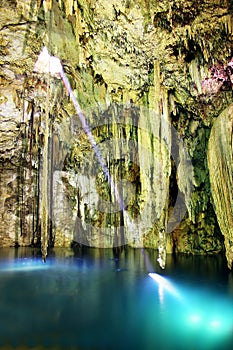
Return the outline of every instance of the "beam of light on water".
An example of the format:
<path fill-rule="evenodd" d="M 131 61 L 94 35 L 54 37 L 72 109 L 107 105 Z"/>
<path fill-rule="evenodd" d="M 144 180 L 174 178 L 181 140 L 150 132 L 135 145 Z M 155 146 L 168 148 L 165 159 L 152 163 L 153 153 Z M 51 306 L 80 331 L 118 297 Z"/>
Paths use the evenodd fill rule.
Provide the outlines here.
<path fill-rule="evenodd" d="M 217 319 L 215 319 L 211 321 L 210 324 L 211 328 L 217 329 L 218 328 L 221 326 L 221 321 Z"/>
<path fill-rule="evenodd" d="M 40 270 L 44 270 L 49 269 L 50 266 L 48 264 L 44 264 L 41 260 L 31 260 L 27 261 L 27 259 L 22 259 L 22 260 L 11 263 L 3 264 L 1 268 L 0 267 L 0 272 L 24 272 Z"/>
<path fill-rule="evenodd" d="M 191 289 L 181 285 L 174 286 L 172 282 L 158 274 L 149 272 L 149 276 L 158 284 L 158 297 L 160 305 L 165 316 L 165 322 L 167 329 L 171 328 L 174 333 L 174 337 L 182 337 L 184 343 L 188 343 L 192 338 L 193 344 L 196 344 L 197 348 L 212 350 L 224 349 L 229 350 L 229 344 L 233 338 L 233 305 L 226 296 L 218 294 L 210 289 L 205 289 L 200 286 L 193 286 Z M 170 299 L 165 298 L 168 293 L 175 298 Z M 173 319 L 175 323 L 171 325 Z"/>
<path fill-rule="evenodd" d="M 189 318 L 189 321 L 194 324 L 196 324 L 200 323 L 201 319 L 201 316 L 198 314 L 191 314 Z"/>
<path fill-rule="evenodd" d="M 173 285 L 167 278 L 163 277 L 160 275 L 156 273 L 149 273 L 148 275 L 154 280 L 156 281 L 159 287 L 159 292 L 161 296 L 162 291 L 165 290 L 175 297 L 179 299 L 180 299 L 180 295 L 176 289 Z"/>

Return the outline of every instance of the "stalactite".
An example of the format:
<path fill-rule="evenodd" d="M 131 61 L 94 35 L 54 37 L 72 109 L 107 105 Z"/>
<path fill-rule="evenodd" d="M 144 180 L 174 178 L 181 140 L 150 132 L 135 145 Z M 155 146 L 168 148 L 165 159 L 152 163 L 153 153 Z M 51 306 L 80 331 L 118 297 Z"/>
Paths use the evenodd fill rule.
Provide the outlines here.
<path fill-rule="evenodd" d="M 161 201 L 159 206 L 162 210 L 161 211 L 158 228 L 158 250 L 159 254 L 158 257 L 158 261 L 161 267 L 164 268 L 166 263 L 166 237 L 168 217 L 169 186 L 169 178 L 171 169 L 170 160 L 171 137 L 171 133 L 169 120 L 168 97 L 167 92 L 161 86 L 160 65 L 157 59 L 154 63 L 154 82 L 152 98 L 150 102 L 151 107 L 155 110 L 155 118 L 159 118 L 156 126 L 160 131 L 156 134 L 159 139 L 159 152 L 157 155 L 158 149 L 154 149 L 155 156 L 158 157 L 158 161 L 160 164 L 156 165 L 161 169 L 161 173 L 159 175 L 161 184 L 163 184 L 158 195 Z"/>
<path fill-rule="evenodd" d="M 167 236 L 168 214 L 169 192 L 169 182 L 171 171 L 171 165 L 170 161 L 171 151 L 171 127 L 169 122 L 169 118 L 168 97 L 167 91 L 162 90 L 161 99 L 162 110 L 161 111 L 161 120 L 160 125 L 161 129 L 160 140 L 160 163 L 163 167 L 165 164 L 165 169 L 164 167 L 165 174 L 161 173 L 161 177 L 163 177 L 164 186 L 163 190 L 164 194 L 163 194 L 165 201 L 163 205 L 163 208 L 161 212 L 161 216 L 160 220 L 161 222 L 159 232 L 159 237 L 158 250 L 159 254 L 158 257 L 158 261 L 161 267 L 161 268 L 165 268 L 166 260 L 166 248 Z"/>
<path fill-rule="evenodd" d="M 192 80 L 196 85 L 197 90 L 200 95 L 202 92 L 202 85 L 203 77 L 201 75 L 201 70 L 199 64 L 198 58 L 195 58 L 195 59 L 191 61 L 189 69 Z"/>
<path fill-rule="evenodd" d="M 41 166 L 41 150 L 40 143 L 38 143 L 37 165 L 36 182 L 35 190 L 36 206 L 36 214 L 35 212 L 36 218 L 36 223 L 33 240 L 33 244 L 40 245 L 41 247 L 41 200 L 40 202 L 41 194 L 41 186 L 40 182 Z"/>
<path fill-rule="evenodd" d="M 24 230 L 25 224 L 24 226 L 25 218 L 25 202 L 24 193 L 26 182 L 26 174 L 25 163 L 27 162 L 26 158 L 27 150 L 27 142 L 28 140 L 27 135 L 27 131 L 26 124 L 25 124 L 23 136 L 24 140 L 24 146 L 22 150 L 22 165 L 20 165 L 19 172 L 20 183 L 19 188 L 20 193 L 19 194 L 19 207 L 20 227 L 20 234 L 22 238 L 25 234 Z"/>
<path fill-rule="evenodd" d="M 192 211 L 192 202 L 191 202 L 193 187 L 194 180 L 193 167 L 191 163 L 191 159 L 188 153 L 188 149 L 184 143 L 184 141 L 180 139 L 178 139 L 179 153 L 179 162 L 177 162 L 177 181 L 179 189 L 183 194 L 184 196 L 184 202 L 186 203 L 181 203 L 180 210 L 180 214 L 187 212 L 185 211 L 187 210 L 191 221 L 195 222 L 194 214 Z M 179 198 L 178 196 L 177 201 Z"/>
<path fill-rule="evenodd" d="M 48 192 L 49 199 L 49 226 L 48 224 L 49 230 L 49 234 L 48 243 L 49 247 L 53 247 L 55 239 L 53 229 L 53 196 L 54 176 L 54 127 L 53 129 L 54 118 L 51 119 L 50 127 L 49 146 L 48 144 L 49 156 L 49 167 L 48 172 L 49 176 L 48 181 L 49 189 L 48 187 L 49 193 Z"/>
<path fill-rule="evenodd" d="M 73 15 L 75 8 L 74 6 L 77 5 L 76 1 L 72 0 L 67 0 L 65 1 L 66 5 L 66 16 Z"/>
<path fill-rule="evenodd" d="M 222 17 L 222 21 L 225 28 L 226 32 L 232 35 L 233 33 L 233 15 L 231 14 L 227 14 L 227 15 Z"/>
<path fill-rule="evenodd" d="M 53 1 L 54 0 L 43 0 L 43 4 L 45 12 L 47 12 L 51 10 L 52 9 Z"/>

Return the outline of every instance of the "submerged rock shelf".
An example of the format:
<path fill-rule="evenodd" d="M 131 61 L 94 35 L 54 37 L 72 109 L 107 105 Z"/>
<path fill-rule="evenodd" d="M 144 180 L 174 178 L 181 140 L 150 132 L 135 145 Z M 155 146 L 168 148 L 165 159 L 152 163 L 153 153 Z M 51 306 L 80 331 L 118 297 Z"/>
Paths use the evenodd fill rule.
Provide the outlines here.
<path fill-rule="evenodd" d="M 227 128 L 232 122 L 233 44 L 233 10 L 231 2 L 226 0 L 196 1 L 122 1 L 62 0 L 56 1 L 12 0 L 1 1 L 0 8 L 0 189 L 1 193 L 0 212 L 1 217 L 0 246 L 23 245 L 42 245 L 44 257 L 48 246 L 68 247 L 74 242 L 90 246 L 109 247 L 127 244 L 137 247 L 151 247 L 160 250 L 163 265 L 166 253 L 213 254 L 226 251 L 229 269 L 232 264 L 232 196 L 231 185 L 232 149 L 224 135 L 231 140 L 232 128 Z M 125 210 L 121 211 L 112 194 L 71 101 L 59 76 L 52 77 L 34 72 L 34 66 L 40 52 L 45 44 L 51 54 L 59 58 L 76 97 L 83 111 L 104 160 L 125 204 Z M 224 109 L 228 111 L 228 121 L 222 134 L 218 135 Z"/>

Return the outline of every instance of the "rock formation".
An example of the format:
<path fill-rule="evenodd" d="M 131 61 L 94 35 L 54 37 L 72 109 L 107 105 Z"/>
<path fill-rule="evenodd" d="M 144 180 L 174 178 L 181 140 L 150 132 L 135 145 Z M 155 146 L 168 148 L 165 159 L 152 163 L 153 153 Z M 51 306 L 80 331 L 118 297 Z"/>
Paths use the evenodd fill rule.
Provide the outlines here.
<path fill-rule="evenodd" d="M 225 250 L 229 268 L 232 264 L 231 200 L 231 146 L 227 143 L 231 138 L 232 128 L 226 129 L 231 120 L 229 116 L 226 125 L 221 113 L 233 104 L 231 67 L 233 34 L 233 9 L 231 0 L 211 0 L 207 2 L 190 0 L 181 1 L 123 0 L 2 0 L 0 4 L 0 168 L 1 214 L 0 246 L 41 244 L 43 257 L 47 255 L 47 245 L 68 246 L 74 241 L 80 244 L 105 247 L 127 244 L 138 247 L 152 247 L 159 250 L 159 263 L 164 266 L 166 253 L 216 254 Z M 105 162 L 123 200 L 126 210 L 121 210 L 108 184 L 73 105 L 59 76 L 34 72 L 35 61 L 45 45 L 50 54 L 59 58 Z M 218 181 L 213 180 L 215 172 L 219 173 Z M 221 135 L 217 131 L 222 124 Z"/>
<path fill-rule="evenodd" d="M 228 263 L 229 268 L 231 268 L 233 259 L 233 212 L 232 214 L 233 206 L 232 188 L 233 182 L 233 169 L 232 154 L 233 148 L 232 137 L 233 115 L 233 105 L 224 110 L 216 120 L 212 128 L 208 148 L 208 163 L 210 176 L 211 188 L 214 202 L 215 210 L 221 231 L 225 238 L 225 244 Z"/>

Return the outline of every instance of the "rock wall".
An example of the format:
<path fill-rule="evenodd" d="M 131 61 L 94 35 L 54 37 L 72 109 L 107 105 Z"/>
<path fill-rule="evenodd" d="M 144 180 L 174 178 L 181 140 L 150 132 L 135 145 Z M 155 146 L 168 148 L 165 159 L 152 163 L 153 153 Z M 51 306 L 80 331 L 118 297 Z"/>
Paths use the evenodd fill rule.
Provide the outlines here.
<path fill-rule="evenodd" d="M 200 1 L 100 0 L 62 0 L 56 1 L 13 0 L 1 1 L 0 8 L 0 122 L 1 240 L 0 245 L 15 245 L 42 244 L 46 256 L 47 245 L 69 246 L 72 241 L 93 246 L 114 246 L 127 243 L 132 245 L 158 248 L 164 261 L 164 251 L 198 254 L 213 254 L 225 250 L 223 236 L 228 237 L 219 221 L 219 202 L 213 207 L 207 153 L 209 138 L 214 121 L 224 109 L 232 104 L 232 82 L 228 67 L 232 57 L 233 11 L 231 1 L 223 0 Z M 44 76 L 33 72 L 35 62 L 44 44 L 52 55 L 59 57 L 92 132 L 102 156 L 126 207 L 122 211 L 110 189 L 86 134 L 81 127 L 78 116 L 59 77 Z M 226 244 L 229 267 L 232 261 L 229 254 L 232 243 Z"/>
<path fill-rule="evenodd" d="M 233 234 L 232 230 L 233 224 L 233 212 L 232 214 L 233 207 L 232 188 L 233 182 L 232 173 L 232 146 L 233 148 L 232 138 L 233 105 L 224 110 L 216 120 L 212 128 L 208 148 L 208 161 L 210 176 L 211 188 L 216 212 L 220 228 L 225 238 L 225 244 L 228 263 L 229 268 L 231 268 L 233 259 Z"/>

